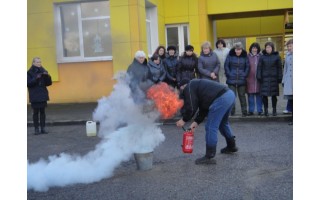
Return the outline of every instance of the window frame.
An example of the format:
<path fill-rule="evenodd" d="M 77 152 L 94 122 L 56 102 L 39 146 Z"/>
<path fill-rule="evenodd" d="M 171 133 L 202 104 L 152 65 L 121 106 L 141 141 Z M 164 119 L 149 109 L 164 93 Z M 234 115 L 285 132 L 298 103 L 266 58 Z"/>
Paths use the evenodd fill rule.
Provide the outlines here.
<path fill-rule="evenodd" d="M 57 63 L 65 63 L 80 62 L 101 61 L 109 61 L 113 59 L 113 55 L 107 56 L 89 57 L 85 57 L 84 54 L 83 29 L 82 31 L 82 21 L 98 19 L 109 19 L 110 21 L 110 16 L 92 17 L 82 18 L 81 15 L 81 11 L 80 4 L 84 2 L 73 2 L 75 3 L 56 3 L 54 6 L 54 15 L 55 25 L 56 47 L 56 53 Z M 60 7 L 68 4 L 72 4 L 76 6 L 77 7 L 77 11 L 79 15 L 78 17 L 79 37 L 80 56 L 68 57 L 64 57 L 63 52 L 63 48 L 64 48 L 63 44 L 62 31 L 61 16 Z M 89 1 L 84 3 L 87 3 L 91 1 Z"/>
<path fill-rule="evenodd" d="M 147 44 L 148 56 L 150 57 L 152 56 L 154 51 L 156 50 L 159 45 L 158 26 L 158 10 L 156 6 L 152 5 L 153 6 L 146 7 L 145 11 L 146 13 L 146 26 Z M 151 43 L 149 45 L 148 38 L 149 37 L 150 37 L 150 41 Z M 149 24 L 150 32 L 148 32 L 148 28 L 147 27 Z M 150 53 L 149 51 L 149 47 L 151 51 Z"/>
<path fill-rule="evenodd" d="M 185 50 L 184 37 L 184 29 L 182 28 L 186 27 L 187 29 L 187 45 L 190 44 L 190 33 L 189 24 L 187 23 L 183 23 L 181 24 L 166 24 L 165 27 L 165 33 L 166 45 L 168 48 L 168 32 L 167 34 L 168 28 L 177 28 L 178 32 L 178 38 L 179 48 L 180 52 L 178 52 L 180 56 Z M 177 47 L 176 44 L 175 46 Z"/>

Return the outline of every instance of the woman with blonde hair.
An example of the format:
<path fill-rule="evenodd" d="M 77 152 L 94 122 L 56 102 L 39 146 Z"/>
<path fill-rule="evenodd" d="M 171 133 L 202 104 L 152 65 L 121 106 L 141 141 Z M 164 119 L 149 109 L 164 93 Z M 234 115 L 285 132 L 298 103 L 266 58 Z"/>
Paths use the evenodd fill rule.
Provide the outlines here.
<path fill-rule="evenodd" d="M 29 100 L 31 104 L 31 106 L 33 110 L 33 123 L 35 130 L 35 135 L 43 134 L 47 134 L 49 132 L 45 129 L 46 121 L 46 116 L 45 109 L 47 106 L 47 102 L 49 99 L 49 93 L 47 87 L 48 86 L 52 85 L 52 81 L 51 77 L 48 72 L 42 65 L 41 59 L 39 57 L 35 57 L 32 61 L 32 65 L 28 71 L 27 72 L 27 84 L 29 95 Z M 39 115 L 40 117 L 40 131 L 39 128 Z"/>
<path fill-rule="evenodd" d="M 212 51 L 211 44 L 208 40 L 201 45 L 201 52 L 198 61 L 198 69 L 200 78 L 203 79 L 213 80 L 219 82 L 219 78 L 220 62 L 217 55 Z"/>

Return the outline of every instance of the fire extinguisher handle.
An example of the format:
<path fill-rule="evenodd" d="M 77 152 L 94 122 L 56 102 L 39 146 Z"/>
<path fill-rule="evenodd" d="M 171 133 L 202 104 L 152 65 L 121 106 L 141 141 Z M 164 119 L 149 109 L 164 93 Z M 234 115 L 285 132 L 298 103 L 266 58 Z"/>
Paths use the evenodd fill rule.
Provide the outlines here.
<path fill-rule="evenodd" d="M 185 129 L 185 127 L 183 125 L 182 128 L 184 131 L 191 131 L 191 128 Z"/>

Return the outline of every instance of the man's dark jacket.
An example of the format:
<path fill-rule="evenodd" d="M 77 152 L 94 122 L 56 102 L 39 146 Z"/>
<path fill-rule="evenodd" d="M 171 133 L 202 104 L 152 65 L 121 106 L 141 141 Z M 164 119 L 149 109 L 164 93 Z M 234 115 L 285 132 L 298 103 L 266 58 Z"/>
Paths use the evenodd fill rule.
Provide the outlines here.
<path fill-rule="evenodd" d="M 208 114 L 209 108 L 213 101 L 217 98 L 218 94 L 224 90 L 228 90 L 227 86 L 226 86 L 215 81 L 204 79 L 194 79 L 189 82 L 183 90 L 180 98 L 183 98 L 184 104 L 181 110 L 181 113 L 183 117 L 183 121 L 188 122 L 195 114 L 199 108 L 199 112 L 194 120 L 199 124 L 200 124 Z"/>

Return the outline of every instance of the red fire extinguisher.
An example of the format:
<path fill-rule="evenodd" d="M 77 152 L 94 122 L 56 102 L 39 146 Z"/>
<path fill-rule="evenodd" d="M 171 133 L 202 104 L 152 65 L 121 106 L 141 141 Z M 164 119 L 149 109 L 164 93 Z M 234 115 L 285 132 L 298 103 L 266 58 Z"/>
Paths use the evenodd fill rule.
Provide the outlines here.
<path fill-rule="evenodd" d="M 183 137 L 183 141 L 181 147 L 182 145 L 182 151 L 185 153 L 191 153 L 193 152 L 193 148 L 194 134 L 192 130 L 190 129 L 187 130 L 183 127 L 182 127 L 185 132 L 184 131 Z"/>

